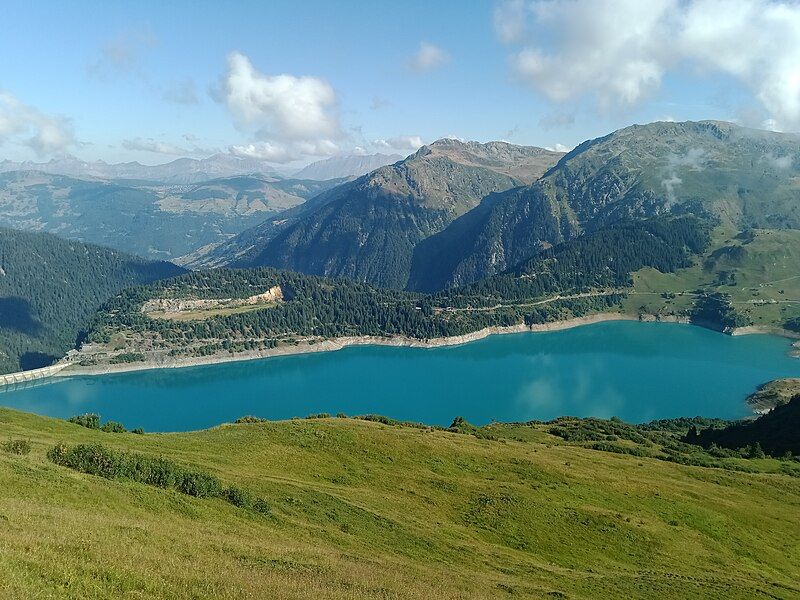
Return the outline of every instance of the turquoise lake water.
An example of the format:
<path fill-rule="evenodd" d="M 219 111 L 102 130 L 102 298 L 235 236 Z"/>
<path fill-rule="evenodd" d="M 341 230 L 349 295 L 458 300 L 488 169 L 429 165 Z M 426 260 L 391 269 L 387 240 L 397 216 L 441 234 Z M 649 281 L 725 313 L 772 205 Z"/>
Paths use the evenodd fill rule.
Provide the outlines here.
<path fill-rule="evenodd" d="M 609 417 L 618 416 L 629 423 L 682 416 L 738 418 L 751 414 L 743 399 L 760 384 L 777 377 L 800 376 L 800 359 L 789 357 L 790 341 L 776 337 L 760 335 L 732 337 L 693 326 L 663 323 L 607 322 L 563 331 L 494 336 L 462 346 L 431 349 L 360 346 L 337 351 L 179 369 L 156 370 L 91 377 L 57 378 L 37 386 L 0 392 L 0 405 L 60 418 L 88 412 L 150 431 L 175 431 L 205 428 L 249 414 L 277 420 L 321 412 L 354 414 L 377 413 L 400 419 L 447 426 L 457 414 L 472 422 L 545 420 L 564 415 Z"/>

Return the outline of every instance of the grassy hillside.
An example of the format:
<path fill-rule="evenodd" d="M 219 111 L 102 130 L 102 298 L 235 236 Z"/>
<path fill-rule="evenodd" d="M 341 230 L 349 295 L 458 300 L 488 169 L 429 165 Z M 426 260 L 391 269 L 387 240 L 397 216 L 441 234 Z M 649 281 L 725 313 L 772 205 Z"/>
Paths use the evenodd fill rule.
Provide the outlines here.
<path fill-rule="evenodd" d="M 229 425 L 195 433 L 134 435 L 106 433 L 0 408 L 0 437 L 29 440 L 33 450 L 23 457 L 0 450 L 0 596 L 50 598 L 452 598 L 559 597 L 578 598 L 799 597 L 800 478 L 782 472 L 783 461 L 720 459 L 727 469 L 681 465 L 652 458 L 593 450 L 550 434 L 548 425 L 491 425 L 474 435 L 348 419 L 323 419 Z M 56 444 L 101 443 L 110 448 L 166 458 L 189 468 L 205 470 L 268 501 L 267 514 L 241 509 L 219 499 L 198 498 L 126 480 L 109 480 L 54 465 L 44 454 Z"/>
<path fill-rule="evenodd" d="M 0 373 L 40 367 L 52 363 L 74 347 L 78 336 L 102 303 L 125 287 L 145 283 L 183 273 L 182 269 L 169 262 L 152 262 L 106 248 L 64 240 L 48 234 L 16 231 L 0 227 Z"/>

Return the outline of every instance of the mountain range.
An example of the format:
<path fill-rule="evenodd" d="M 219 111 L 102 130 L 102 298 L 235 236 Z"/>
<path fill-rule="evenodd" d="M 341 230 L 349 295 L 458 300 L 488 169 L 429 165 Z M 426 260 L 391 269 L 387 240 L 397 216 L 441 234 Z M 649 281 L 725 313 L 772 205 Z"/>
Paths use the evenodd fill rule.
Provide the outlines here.
<path fill-rule="evenodd" d="M 535 180 L 555 164 L 562 154 L 535 147 L 516 146 L 502 142 L 478 143 L 444 139 L 422 148 L 404 160 L 378 169 L 351 182 L 335 187 L 304 204 L 241 234 L 237 238 L 189 264 L 196 267 L 229 264 L 237 266 L 270 266 L 326 276 L 347 277 L 381 286 L 403 288 L 408 283 L 415 246 L 428 237 L 442 231 L 454 220 L 475 208 L 488 195 L 524 185 Z"/>
<path fill-rule="evenodd" d="M 0 225 L 21 229 L 55 233 L 66 238 L 100 244 L 148 258 L 172 259 L 207 246 L 213 246 L 275 214 L 297 205 L 342 181 L 321 182 L 283 179 L 261 176 L 238 176 L 216 179 L 195 184 L 163 184 L 138 180 L 88 180 L 34 171 L 11 171 L 0 174 Z"/>
<path fill-rule="evenodd" d="M 329 190 L 299 206 L 255 226 L 209 252 L 196 254 L 191 266 L 271 266 L 321 275 L 347 277 L 381 286 L 433 291 L 472 282 L 511 268 L 552 246 L 619 221 L 689 213 L 729 230 L 800 228 L 800 136 L 744 128 L 727 122 L 706 121 L 681 123 L 663 122 L 632 126 L 581 144 L 566 155 L 540 149 L 493 142 L 482 144 L 445 139 L 426 146 L 406 159 Z"/>
<path fill-rule="evenodd" d="M 348 155 L 336 156 L 311 163 L 293 174 L 293 178 L 311 180 L 327 180 L 345 177 L 358 177 L 386 165 L 402 160 L 402 156 L 395 154 L 388 155 L 377 153 L 369 155 Z"/>

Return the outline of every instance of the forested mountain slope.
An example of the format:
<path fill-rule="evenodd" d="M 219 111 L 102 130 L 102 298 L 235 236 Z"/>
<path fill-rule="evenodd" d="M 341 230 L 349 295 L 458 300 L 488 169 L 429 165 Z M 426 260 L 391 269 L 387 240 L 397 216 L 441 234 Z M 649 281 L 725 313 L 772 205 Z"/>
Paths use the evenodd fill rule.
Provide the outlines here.
<path fill-rule="evenodd" d="M 412 289 L 428 290 L 466 283 L 509 269 L 541 249 L 621 219 L 639 219 L 665 214 L 691 213 L 738 231 L 749 228 L 800 228 L 800 140 L 798 136 L 742 128 L 727 122 L 654 123 L 629 127 L 597 139 L 584 142 L 560 160 L 557 166 L 531 185 L 486 198 L 479 207 L 457 219 L 449 227 L 416 246 L 409 283 Z"/>
<path fill-rule="evenodd" d="M 102 247 L 61 239 L 49 234 L 17 231 L 0 227 L 0 373 L 45 366 L 62 357 L 66 351 L 74 347 L 76 339 L 100 305 L 123 288 L 181 274 L 182 269 L 168 262 L 151 262 Z"/>
<path fill-rule="evenodd" d="M 417 243 L 445 228 L 452 220 L 474 208 L 488 194 L 520 186 L 542 175 L 562 155 L 538 148 L 522 147 L 499 142 L 481 144 L 447 139 L 425 146 L 402 162 L 381 168 L 351 183 L 332 190 L 301 209 L 278 217 L 243 234 L 226 247 L 227 257 L 217 252 L 211 264 L 235 264 L 239 266 L 270 266 L 326 276 L 345 277 L 381 286 L 402 288 L 407 284 L 413 250 Z"/>

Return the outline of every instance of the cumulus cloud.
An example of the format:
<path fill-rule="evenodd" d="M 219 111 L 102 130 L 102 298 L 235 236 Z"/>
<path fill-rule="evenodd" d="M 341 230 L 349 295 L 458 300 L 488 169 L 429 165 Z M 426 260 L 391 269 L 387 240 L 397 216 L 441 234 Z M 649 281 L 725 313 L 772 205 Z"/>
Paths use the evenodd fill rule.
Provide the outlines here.
<path fill-rule="evenodd" d="M 529 0 L 525 13 L 545 35 L 539 37 L 547 42 L 519 47 L 510 58 L 515 72 L 553 102 L 577 101 L 585 97 L 592 97 L 601 109 L 630 107 L 640 102 L 658 89 L 667 73 L 688 67 L 700 74 L 721 73 L 734 78 L 749 89 L 767 112 L 777 128 L 800 128 L 800 4 L 786 0 L 608 0 Z M 517 28 L 506 34 L 502 28 L 497 32 L 504 41 L 520 41 Z M 514 0 L 498 8 L 498 14 L 519 10 L 518 3 Z"/>
<path fill-rule="evenodd" d="M 373 142 L 373 145 L 377 148 L 383 150 L 391 150 L 401 152 L 413 152 L 420 148 L 424 143 L 421 137 L 416 135 L 410 135 L 408 136 L 399 136 L 386 139 L 378 139 Z"/>
<path fill-rule="evenodd" d="M 190 105 L 197 104 L 199 100 L 195 84 L 192 79 L 187 79 L 175 83 L 165 88 L 162 92 L 163 99 L 176 104 L 183 105 Z"/>
<path fill-rule="evenodd" d="M 325 156 L 336 152 L 338 148 L 336 140 L 343 137 L 337 114 L 337 99 L 334 89 L 322 79 L 308 76 L 298 77 L 291 75 L 266 75 L 255 69 L 248 57 L 235 51 L 228 57 L 228 70 L 212 95 L 227 106 L 237 129 L 253 136 L 253 142 L 231 147 L 231 151 L 242 156 L 256 157 L 277 162 L 289 162 L 306 155 Z"/>
<path fill-rule="evenodd" d="M 257 71 L 247 57 L 235 51 L 229 56 L 228 69 L 223 85 L 224 100 L 235 121 L 236 126 L 243 130 L 256 129 L 261 137 L 294 141 L 336 137 L 340 135 L 339 123 L 335 113 L 336 95 L 333 88 L 323 80 L 313 77 L 297 77 L 290 75 L 265 75 Z"/>
<path fill-rule="evenodd" d="M 39 156 L 49 155 L 62 152 L 76 143 L 71 121 L 63 117 L 48 115 L 33 107 L 22 102 L 15 96 L 7 92 L 0 91 L 0 145 L 10 141 L 16 141 L 30 148 Z"/>
<path fill-rule="evenodd" d="M 430 71 L 441 67 L 445 65 L 450 61 L 450 57 L 444 50 L 437 46 L 426 42 L 421 42 L 417 51 L 413 57 L 409 60 L 409 66 L 414 70 L 419 72 Z"/>
<path fill-rule="evenodd" d="M 554 152 L 562 152 L 566 153 L 572 150 L 572 148 L 563 144 L 557 143 L 554 146 L 545 147 L 546 150 Z"/>

